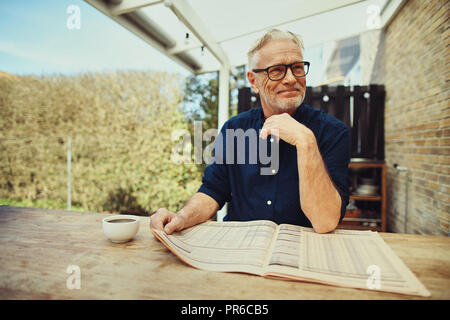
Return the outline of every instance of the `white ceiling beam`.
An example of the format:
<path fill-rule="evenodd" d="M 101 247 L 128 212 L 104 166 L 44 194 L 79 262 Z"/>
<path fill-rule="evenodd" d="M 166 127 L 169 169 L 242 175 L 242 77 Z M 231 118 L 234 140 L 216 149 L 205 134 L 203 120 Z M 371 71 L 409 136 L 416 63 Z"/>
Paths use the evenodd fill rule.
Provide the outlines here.
<path fill-rule="evenodd" d="M 115 16 L 116 16 L 134 11 L 138 10 L 138 9 L 152 5 L 158 4 L 163 2 L 163 0 L 124 0 L 119 4 L 111 4 L 109 5 L 110 9 L 110 13 Z"/>
<path fill-rule="evenodd" d="M 188 45 L 178 42 L 177 43 L 174 47 L 167 50 L 167 53 L 170 54 L 176 54 L 187 51 L 201 48 L 204 45 L 194 44 L 188 44 Z"/>
<path fill-rule="evenodd" d="M 113 16 L 110 12 L 109 6 L 100 0 L 84 0 L 98 10 L 134 34 L 174 61 L 182 66 L 191 72 L 196 74 L 200 71 L 193 68 L 192 65 L 182 59 L 178 58 L 177 56 L 173 55 L 167 53 L 167 49 L 144 32 L 137 28 L 123 17 L 119 16 Z"/>
<path fill-rule="evenodd" d="M 224 65 L 229 66 L 230 64 L 229 60 L 225 52 L 203 23 L 201 19 L 198 15 L 192 8 L 185 0 L 165 0 L 164 3 L 167 7 L 169 7 L 178 18 L 208 49 L 216 58 L 220 63 Z"/>

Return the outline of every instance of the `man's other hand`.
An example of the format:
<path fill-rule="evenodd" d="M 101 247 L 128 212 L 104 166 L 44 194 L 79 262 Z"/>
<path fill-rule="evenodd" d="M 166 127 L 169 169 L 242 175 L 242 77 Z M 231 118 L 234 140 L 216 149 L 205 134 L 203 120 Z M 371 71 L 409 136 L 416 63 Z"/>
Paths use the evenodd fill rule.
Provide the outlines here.
<path fill-rule="evenodd" d="M 296 120 L 290 115 L 286 113 L 281 114 L 273 115 L 267 118 L 260 132 L 260 138 L 267 139 L 268 135 L 272 135 L 276 136 L 278 141 L 281 139 L 290 144 L 294 146 L 302 148 L 306 145 L 310 145 L 316 142 L 313 132 L 307 127 Z"/>
<path fill-rule="evenodd" d="M 181 231 L 185 226 L 185 219 L 181 216 L 164 208 L 159 208 L 150 218 L 150 228 L 164 231 L 167 234 L 171 234 L 175 231 Z"/>

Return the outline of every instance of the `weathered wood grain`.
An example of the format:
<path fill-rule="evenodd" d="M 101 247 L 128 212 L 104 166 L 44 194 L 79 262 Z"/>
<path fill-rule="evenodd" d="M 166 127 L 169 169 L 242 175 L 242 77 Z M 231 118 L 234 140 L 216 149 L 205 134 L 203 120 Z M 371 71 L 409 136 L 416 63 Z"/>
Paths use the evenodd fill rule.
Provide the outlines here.
<path fill-rule="evenodd" d="M 198 270 L 186 265 L 166 249 L 149 231 L 149 217 L 141 217 L 140 229 L 133 241 L 123 244 L 115 244 L 109 241 L 102 232 L 102 220 L 107 214 L 23 208 L 0 206 L 0 299 L 192 299 L 196 300 L 221 299 L 421 299 L 416 297 L 397 294 L 338 287 L 309 283 L 268 279 L 252 275 L 232 273 L 221 273 Z M 385 240 L 433 295 L 428 299 L 450 299 L 450 238 L 443 236 L 432 236 L 380 233 Z M 78 265 L 81 270 L 81 288 L 70 290 L 65 286 L 69 275 L 66 271 L 69 265 Z"/>

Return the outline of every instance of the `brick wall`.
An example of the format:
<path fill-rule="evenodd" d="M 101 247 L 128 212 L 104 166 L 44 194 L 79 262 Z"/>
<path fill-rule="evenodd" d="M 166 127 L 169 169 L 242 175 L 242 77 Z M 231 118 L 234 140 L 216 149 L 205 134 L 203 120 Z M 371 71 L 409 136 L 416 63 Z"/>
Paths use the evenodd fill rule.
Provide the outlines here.
<path fill-rule="evenodd" d="M 388 189 L 387 206 L 388 231 L 397 232 L 404 232 L 405 211 L 407 214 L 407 232 L 426 234 L 449 234 L 450 215 L 450 52 L 449 1 L 441 0 L 422 1 L 418 0 L 408 0 L 387 27 L 380 32 L 379 45 L 371 77 L 371 83 L 384 84 L 386 91 L 385 118 L 385 158 L 388 169 L 387 182 Z M 408 168 L 409 172 L 399 172 L 393 167 L 394 163 Z"/>

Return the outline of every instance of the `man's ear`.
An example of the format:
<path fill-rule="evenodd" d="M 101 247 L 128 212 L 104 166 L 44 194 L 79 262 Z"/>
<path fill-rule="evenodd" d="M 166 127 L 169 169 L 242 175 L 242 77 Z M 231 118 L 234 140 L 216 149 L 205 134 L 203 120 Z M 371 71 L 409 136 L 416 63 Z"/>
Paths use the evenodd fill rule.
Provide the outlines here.
<path fill-rule="evenodd" d="M 251 71 L 248 71 L 247 73 L 247 77 L 252 88 L 255 94 L 258 94 L 259 92 L 259 90 L 256 84 L 255 74 Z"/>

